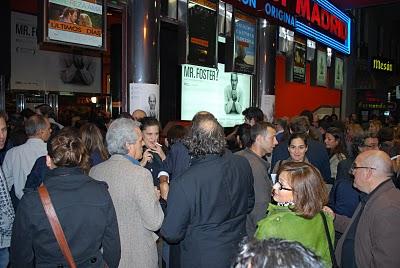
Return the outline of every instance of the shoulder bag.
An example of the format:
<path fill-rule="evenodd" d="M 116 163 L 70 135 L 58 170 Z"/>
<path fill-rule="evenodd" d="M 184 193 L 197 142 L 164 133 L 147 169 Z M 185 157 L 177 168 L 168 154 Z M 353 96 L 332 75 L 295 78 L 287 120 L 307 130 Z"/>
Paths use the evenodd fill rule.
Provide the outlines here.
<path fill-rule="evenodd" d="M 332 241 L 330 235 L 326 218 L 325 213 L 321 211 L 320 213 L 322 218 L 325 230 L 326 237 L 327 237 L 330 254 L 331 259 L 332 263 L 332 267 L 334 268 L 338 268 L 339 267 L 336 261 L 335 255 L 334 253 L 334 249 Z"/>
<path fill-rule="evenodd" d="M 47 217 L 49 221 L 59 246 L 70 268 L 76 268 L 76 265 L 72 255 L 70 249 L 59 221 L 53 206 L 46 186 L 43 183 L 38 189 L 39 195 Z"/>

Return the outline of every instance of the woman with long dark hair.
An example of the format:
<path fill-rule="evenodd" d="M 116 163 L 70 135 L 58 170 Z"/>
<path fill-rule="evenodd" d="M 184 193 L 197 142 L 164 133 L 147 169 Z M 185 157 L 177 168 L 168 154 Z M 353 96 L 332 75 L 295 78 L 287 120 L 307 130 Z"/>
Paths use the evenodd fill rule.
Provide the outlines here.
<path fill-rule="evenodd" d="M 333 184 L 336 178 L 337 172 L 337 167 L 339 162 L 347 158 L 347 154 L 346 145 L 344 134 L 342 130 L 338 128 L 334 127 L 329 127 L 325 134 L 325 145 L 328 150 L 330 159 L 331 179 L 330 184 Z"/>
<path fill-rule="evenodd" d="M 103 137 L 99 128 L 95 124 L 91 123 L 87 123 L 80 128 L 79 131 L 80 136 L 90 156 L 89 159 L 91 167 L 96 165 L 108 159 L 109 155 L 104 143 Z"/>

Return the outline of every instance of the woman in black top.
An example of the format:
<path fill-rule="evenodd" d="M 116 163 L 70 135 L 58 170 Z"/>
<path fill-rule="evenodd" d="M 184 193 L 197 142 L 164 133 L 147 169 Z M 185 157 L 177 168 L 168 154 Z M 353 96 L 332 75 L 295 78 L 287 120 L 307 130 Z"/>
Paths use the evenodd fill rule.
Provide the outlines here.
<path fill-rule="evenodd" d="M 116 215 L 113 204 L 107 188 L 107 184 L 93 179 L 84 174 L 83 170 L 88 167 L 88 155 L 82 142 L 74 132 L 68 131 L 62 131 L 48 142 L 48 155 L 46 159 L 46 164 L 50 170 L 46 175 L 43 182 L 47 189 L 71 251 L 77 267 L 105 267 L 105 262 L 110 267 L 118 267 L 121 253 L 118 227 Z M 26 191 L 20 202 L 13 228 L 11 247 L 11 266 L 17 268 L 38 267 L 69 267 L 60 249 L 43 208 L 37 190 L 31 189 Z"/>

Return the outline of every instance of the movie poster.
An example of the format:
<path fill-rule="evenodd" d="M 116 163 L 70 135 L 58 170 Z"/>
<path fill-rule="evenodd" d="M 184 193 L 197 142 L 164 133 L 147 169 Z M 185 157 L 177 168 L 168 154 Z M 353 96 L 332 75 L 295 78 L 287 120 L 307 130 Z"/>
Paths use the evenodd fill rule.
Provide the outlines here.
<path fill-rule="evenodd" d="M 243 14 L 237 11 L 235 14 L 235 47 L 234 70 L 236 72 L 250 74 L 254 74 L 255 56 L 256 24 L 256 20 L 252 17 Z"/>
<path fill-rule="evenodd" d="M 317 82 L 317 86 L 322 86 L 327 87 L 327 57 L 326 52 L 319 50 L 317 50 Z"/>
<path fill-rule="evenodd" d="M 197 66 L 185 64 L 182 67 L 182 82 L 181 115 L 181 120 L 191 120 L 196 113 L 200 111 L 209 111 L 214 115 L 222 126 L 227 127 L 231 127 L 244 122 L 244 117 L 242 113 L 245 109 L 249 107 L 250 103 L 252 76 L 244 74 L 224 72 L 225 68 L 224 64 L 218 64 L 218 69 Z"/>
<path fill-rule="evenodd" d="M 217 67 L 216 48 L 217 11 L 217 5 L 218 1 L 214 0 L 191 0 L 188 4 L 188 25 L 189 45 L 188 62 L 191 64 L 210 67 Z"/>
<path fill-rule="evenodd" d="M 11 12 L 11 72 L 10 85 L 11 89 L 20 90 L 32 90 L 55 91 L 72 92 L 101 93 L 101 58 L 82 55 L 42 50 L 39 49 L 36 32 L 37 32 L 37 17 L 33 15 L 15 12 Z"/>
<path fill-rule="evenodd" d="M 339 89 L 343 89 L 344 76 L 343 63 L 343 59 L 336 57 L 335 60 L 335 65 L 334 84 L 334 88 Z"/>
<path fill-rule="evenodd" d="M 306 79 L 305 74 L 306 76 L 306 47 L 305 43 L 297 42 L 298 41 L 294 42 L 294 58 L 293 77 L 293 81 L 296 82 L 305 83 Z"/>
<path fill-rule="evenodd" d="M 275 95 L 265 95 L 265 94 L 261 96 L 261 107 L 260 107 L 263 112 L 265 116 L 265 121 L 272 123 L 274 122 L 275 116 Z"/>
<path fill-rule="evenodd" d="M 95 47 L 99 48 L 103 47 L 103 1 L 89 0 L 86 1 L 82 0 L 48 0 L 48 39 L 55 41 L 59 41 Z"/>

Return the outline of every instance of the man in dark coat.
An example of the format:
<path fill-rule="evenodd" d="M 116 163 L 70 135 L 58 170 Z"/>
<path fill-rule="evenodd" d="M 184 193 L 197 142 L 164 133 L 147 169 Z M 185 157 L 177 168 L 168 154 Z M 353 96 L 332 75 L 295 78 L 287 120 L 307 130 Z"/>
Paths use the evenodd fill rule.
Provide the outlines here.
<path fill-rule="evenodd" d="M 189 151 L 193 158 L 189 169 L 172 181 L 168 198 L 168 205 L 167 214 L 161 229 L 161 234 L 168 242 L 175 243 L 180 242 L 181 254 L 180 259 L 181 267 L 203 267 L 210 268 L 229 267 L 238 247 L 238 243 L 246 234 L 246 216 L 254 207 L 254 195 L 252 171 L 248 162 L 245 158 L 234 155 L 230 152 L 225 150 L 225 142 L 223 129 L 213 117 L 209 116 L 193 122 L 189 143 Z"/>
<path fill-rule="evenodd" d="M 324 144 L 309 138 L 308 143 L 308 149 L 306 153 L 306 156 L 310 163 L 314 165 L 320 172 L 326 182 L 330 182 L 331 178 L 331 174 L 328 154 Z M 293 118 L 290 122 L 289 127 L 290 133 L 298 133 L 309 134 L 310 128 L 310 124 L 306 116 L 298 116 Z M 284 160 L 289 158 L 288 145 L 288 141 L 284 141 L 274 148 L 272 155 L 271 163 L 271 167 L 274 167 L 276 163 L 280 160 Z"/>

